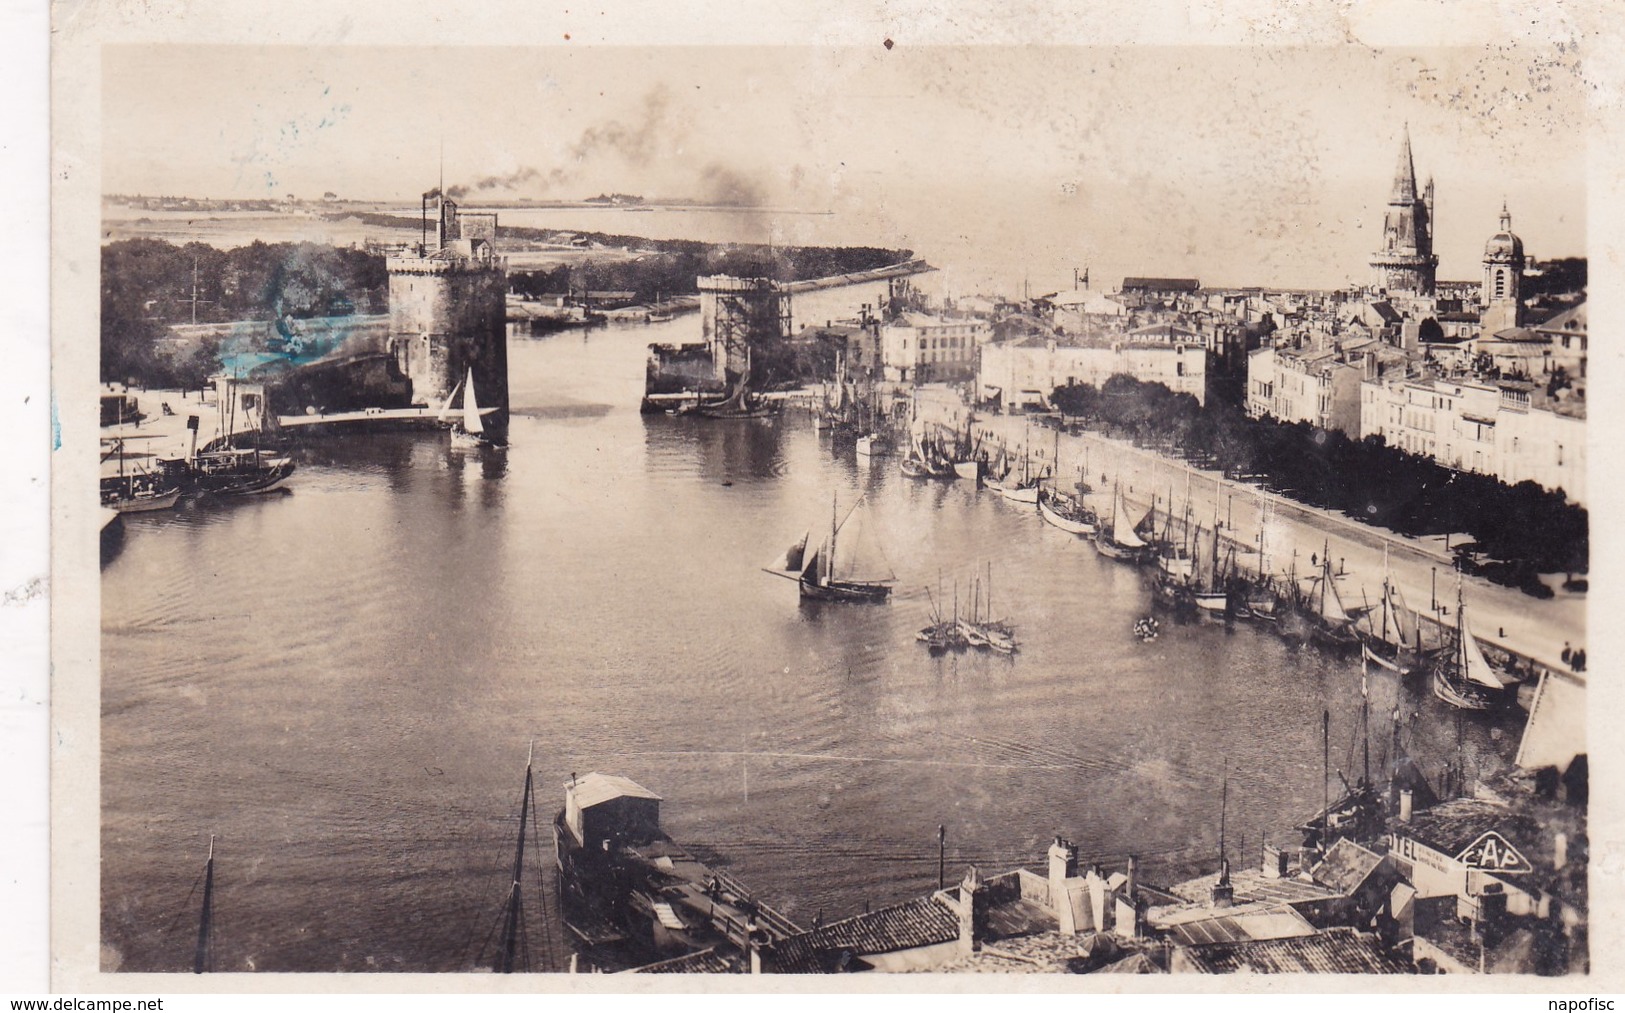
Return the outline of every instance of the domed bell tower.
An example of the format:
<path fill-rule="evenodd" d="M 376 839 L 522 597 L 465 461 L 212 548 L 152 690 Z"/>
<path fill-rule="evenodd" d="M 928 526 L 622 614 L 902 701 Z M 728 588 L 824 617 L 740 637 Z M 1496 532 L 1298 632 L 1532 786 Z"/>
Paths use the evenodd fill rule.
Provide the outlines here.
<path fill-rule="evenodd" d="M 1526 261 L 1522 241 L 1511 229 L 1511 215 L 1503 202 L 1498 232 L 1486 242 L 1484 257 L 1484 276 L 1480 299 L 1482 332 L 1486 336 L 1492 336 L 1500 331 L 1521 326 L 1523 321 L 1523 309 L 1521 293 L 1521 278 Z"/>

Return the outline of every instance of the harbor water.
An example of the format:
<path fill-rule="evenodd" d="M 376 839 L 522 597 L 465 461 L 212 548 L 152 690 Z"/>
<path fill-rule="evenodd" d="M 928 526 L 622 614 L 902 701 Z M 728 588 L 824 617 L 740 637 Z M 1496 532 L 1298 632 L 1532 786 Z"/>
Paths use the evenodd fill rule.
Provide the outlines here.
<path fill-rule="evenodd" d="M 1142 643 L 1132 626 L 1152 609 L 1142 576 L 985 489 L 903 478 L 893 457 L 864 462 L 815 431 L 805 413 L 738 422 L 638 414 L 648 342 L 694 340 L 697 319 L 569 332 L 510 344 L 511 446 L 505 453 L 451 449 L 445 433 L 377 433 L 309 441 L 285 494 L 128 517 L 124 549 L 103 571 L 101 896 L 105 969 L 190 969 L 209 837 L 214 834 L 213 965 L 220 971 L 471 971 L 508 894 L 526 752 L 533 747 L 543 839 L 530 841 L 529 871 L 552 858 L 546 828 L 572 772 L 624 773 L 662 795 L 665 829 L 803 925 L 912 897 L 937 885 L 937 826 L 946 827 L 948 877 L 1040 864 L 1053 834 L 1076 840 L 1085 862 L 1139 857 L 1146 881 L 1162 884 L 1217 868 L 1222 784 L 1228 781 L 1225 847 L 1233 866 L 1259 862 L 1262 838 L 1285 842 L 1323 800 L 1321 709 L 1331 709 L 1330 765 L 1352 781 L 1362 768 L 1360 666 L 1243 626 L 1162 624 L 1161 636 Z M 1373 670 L 1368 680 L 1371 763 L 1379 774 L 1398 735 L 1430 776 L 1450 762 L 1487 775 L 1515 751 L 1519 718 L 1457 717 L 1414 682 Z M 761 571 L 796 538 L 864 496 L 870 540 L 899 579 L 892 602 L 877 606 L 800 604 L 794 584 Z M 936 606 L 968 608 L 970 578 L 990 581 L 993 610 L 1017 626 L 1018 655 L 929 654 L 914 636 Z M 544 887 L 526 909 L 535 969 L 563 969 L 555 897 Z"/>

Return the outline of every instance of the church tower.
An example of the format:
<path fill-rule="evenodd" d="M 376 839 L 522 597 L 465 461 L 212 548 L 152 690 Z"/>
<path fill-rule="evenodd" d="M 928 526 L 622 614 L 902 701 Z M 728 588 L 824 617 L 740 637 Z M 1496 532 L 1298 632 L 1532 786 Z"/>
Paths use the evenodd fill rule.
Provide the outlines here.
<path fill-rule="evenodd" d="M 1492 336 L 1500 331 L 1522 325 L 1522 311 L 1521 278 L 1525 262 L 1522 240 L 1511 231 L 1511 216 L 1503 202 L 1498 232 L 1486 242 L 1484 257 L 1484 276 L 1480 299 L 1482 309 L 1480 318 L 1483 335 Z"/>
<path fill-rule="evenodd" d="M 1390 293 L 1406 293 L 1429 297 L 1434 293 L 1437 258 L 1432 248 L 1433 182 L 1429 179 L 1425 192 L 1418 189 L 1407 126 L 1385 216 L 1382 248 L 1374 254 L 1371 262 L 1377 287 Z"/>

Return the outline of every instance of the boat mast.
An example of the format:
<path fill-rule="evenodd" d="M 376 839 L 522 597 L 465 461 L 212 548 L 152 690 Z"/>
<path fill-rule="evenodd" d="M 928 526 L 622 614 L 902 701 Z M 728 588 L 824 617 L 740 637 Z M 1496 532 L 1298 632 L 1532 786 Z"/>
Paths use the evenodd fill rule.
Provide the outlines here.
<path fill-rule="evenodd" d="M 1362 730 L 1363 756 L 1363 772 L 1362 787 L 1371 785 L 1370 770 L 1369 712 L 1367 660 L 1364 650 L 1361 654 Z"/>
<path fill-rule="evenodd" d="M 834 577 L 834 559 L 836 551 L 836 542 L 838 531 L 838 493 L 834 493 L 832 497 L 831 532 L 829 540 L 829 547 L 828 558 L 824 561 L 825 577 L 823 584 L 827 587 Z"/>
<path fill-rule="evenodd" d="M 1322 780 L 1323 790 L 1322 829 L 1320 845 L 1323 856 L 1329 850 L 1330 846 L 1329 835 L 1329 709 L 1323 709 L 1323 776 Z"/>
<path fill-rule="evenodd" d="M 520 826 L 510 893 L 506 907 L 506 918 L 501 947 L 492 970 L 500 973 L 513 973 L 519 935 L 523 928 L 521 887 L 526 833 L 529 817 L 529 807 L 532 795 L 532 764 L 534 745 L 533 740 L 527 757 L 526 772 L 520 816 Z"/>
<path fill-rule="evenodd" d="M 214 835 L 211 835 L 205 873 L 205 880 L 198 936 L 194 962 L 194 973 L 200 974 L 211 969 L 210 949 L 212 941 L 210 937 L 212 917 L 212 898 L 214 867 L 213 862 Z"/>

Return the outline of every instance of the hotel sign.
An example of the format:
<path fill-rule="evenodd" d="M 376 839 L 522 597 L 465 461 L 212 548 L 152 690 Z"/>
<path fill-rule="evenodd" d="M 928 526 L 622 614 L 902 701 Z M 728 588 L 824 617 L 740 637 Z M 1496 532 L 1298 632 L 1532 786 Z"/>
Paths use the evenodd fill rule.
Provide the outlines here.
<path fill-rule="evenodd" d="M 1483 834 L 1456 856 L 1456 860 L 1471 869 L 1503 874 L 1527 873 L 1533 871 L 1529 861 L 1498 833 L 1492 831 Z"/>

